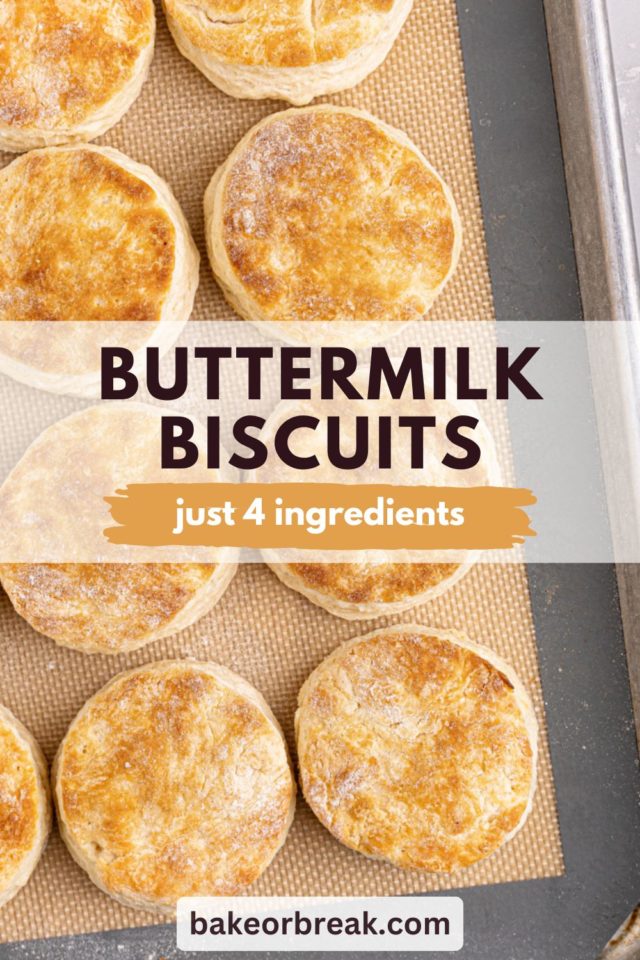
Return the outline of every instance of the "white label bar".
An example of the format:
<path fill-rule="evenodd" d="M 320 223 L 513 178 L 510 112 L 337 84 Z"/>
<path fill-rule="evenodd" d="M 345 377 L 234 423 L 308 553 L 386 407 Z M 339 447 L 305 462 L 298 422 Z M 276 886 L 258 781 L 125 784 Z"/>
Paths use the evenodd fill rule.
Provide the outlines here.
<path fill-rule="evenodd" d="M 463 947 L 463 901 L 457 897 L 309 898 L 247 898 L 184 898 L 179 901 L 177 919 L 177 946 L 182 951 L 253 952 L 280 951 L 390 951 L 456 952 Z"/>

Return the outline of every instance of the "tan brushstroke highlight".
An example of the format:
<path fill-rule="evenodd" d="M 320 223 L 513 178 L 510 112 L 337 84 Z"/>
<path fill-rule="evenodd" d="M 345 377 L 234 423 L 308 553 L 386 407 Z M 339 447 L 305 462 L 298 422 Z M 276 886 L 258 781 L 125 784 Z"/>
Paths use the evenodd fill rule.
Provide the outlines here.
<path fill-rule="evenodd" d="M 165 545 L 235 547 L 268 549 L 285 548 L 335 551 L 356 550 L 480 550 L 509 549 L 535 535 L 524 508 L 537 503 L 532 491 L 502 487 L 465 488 L 301 483 L 297 484 L 184 484 L 131 484 L 114 497 L 105 498 L 117 526 L 104 530 L 110 543 L 161 547 Z M 279 497 L 285 508 L 299 508 L 305 511 L 318 507 L 366 510 L 379 504 L 378 498 L 392 498 L 394 511 L 430 508 L 437 512 L 440 503 L 465 511 L 462 526 L 441 525 L 438 521 L 434 526 L 387 526 L 349 525 L 343 513 L 336 518 L 336 523 L 322 532 L 310 533 L 305 526 L 277 526 L 274 508 Z M 176 534 L 178 498 L 184 511 L 218 508 L 229 502 L 234 508 L 234 525 L 188 527 Z M 266 518 L 261 526 L 243 516 L 257 497 L 262 497 Z"/>

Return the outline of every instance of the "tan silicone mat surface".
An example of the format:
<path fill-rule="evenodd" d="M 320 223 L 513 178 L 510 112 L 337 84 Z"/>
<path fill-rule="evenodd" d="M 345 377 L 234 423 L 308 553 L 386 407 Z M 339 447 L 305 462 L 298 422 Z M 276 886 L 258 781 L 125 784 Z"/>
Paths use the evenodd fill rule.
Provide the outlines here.
<path fill-rule="evenodd" d="M 218 607 L 190 630 L 131 655 L 116 658 L 90 657 L 60 648 L 36 634 L 14 613 L 5 595 L 0 597 L 0 699 L 32 730 L 51 758 L 76 710 L 111 676 L 133 665 L 176 655 L 218 660 L 247 677 L 266 695 L 290 741 L 296 693 L 309 672 L 340 642 L 384 624 L 384 620 L 356 625 L 335 619 L 288 590 L 263 566 L 244 566 Z M 462 629 L 511 661 L 533 696 L 542 729 L 539 786 L 532 816 L 517 838 L 487 862 L 453 877 L 429 877 L 406 873 L 363 858 L 338 845 L 301 802 L 288 842 L 252 894 L 307 895 L 387 895 L 511 881 L 561 874 L 563 865 L 525 569 L 511 565 L 479 567 L 445 597 L 390 622 L 414 621 Z M 431 314 L 434 319 L 492 319 L 493 312 L 454 0 L 420 0 L 387 63 L 357 89 L 331 101 L 365 108 L 407 131 L 449 182 L 458 201 L 465 230 L 465 245 L 458 274 Z M 175 50 L 159 12 L 158 44 L 150 79 L 127 118 L 103 140 L 153 167 L 173 185 L 203 253 L 201 283 L 195 317 L 223 319 L 230 314 L 212 279 L 204 257 L 202 199 L 209 177 L 251 125 L 281 105 L 235 101 L 218 92 Z M 156 923 L 152 915 L 127 910 L 99 892 L 68 856 L 56 833 L 29 885 L 0 914 L 0 940 L 9 941 Z M 46 395 L 39 395 L 36 406 L 46 405 Z M 9 161 L 9 155 L 0 155 L 0 165 Z"/>

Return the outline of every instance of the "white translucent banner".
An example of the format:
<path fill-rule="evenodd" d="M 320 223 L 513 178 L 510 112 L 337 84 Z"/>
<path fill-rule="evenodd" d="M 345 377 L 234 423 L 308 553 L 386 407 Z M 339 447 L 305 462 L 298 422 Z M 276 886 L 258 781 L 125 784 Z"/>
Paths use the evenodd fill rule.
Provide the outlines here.
<path fill-rule="evenodd" d="M 637 361 L 633 330 L 625 324 L 425 322 L 399 327 L 397 335 L 357 351 L 349 344 L 363 340 L 343 324 L 336 328 L 336 342 L 314 345 L 314 325 L 298 326 L 290 339 L 243 321 L 178 324 L 0 323 L 0 402 L 4 416 L 0 455 L 0 563 L 217 562 L 266 558 L 270 562 L 487 562 L 640 562 Z"/>

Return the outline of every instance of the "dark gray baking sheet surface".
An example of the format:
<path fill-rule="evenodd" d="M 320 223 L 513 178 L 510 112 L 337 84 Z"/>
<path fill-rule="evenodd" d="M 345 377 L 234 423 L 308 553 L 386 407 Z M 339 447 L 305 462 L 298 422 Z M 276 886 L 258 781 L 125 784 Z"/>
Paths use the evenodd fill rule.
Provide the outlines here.
<path fill-rule="evenodd" d="M 615 575 L 610 566 L 541 566 L 528 568 L 539 649 L 566 866 L 565 877 L 464 891 L 466 945 L 458 955 L 463 960 L 593 960 L 640 898 L 640 775 Z M 579 320 L 580 304 L 541 0 L 458 0 L 459 12 L 496 306 L 499 319 Z M 172 925 L 37 942 L 0 946 L 0 960 L 173 960 L 179 956 L 196 958 L 215 954 L 178 954 Z M 589 403 L 586 351 L 583 359 L 585 403 Z M 310 958 L 336 955 L 300 954 Z M 415 956 L 395 954 L 401 960 Z"/>

